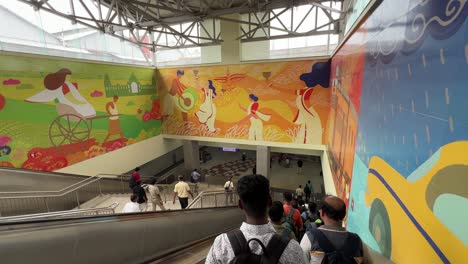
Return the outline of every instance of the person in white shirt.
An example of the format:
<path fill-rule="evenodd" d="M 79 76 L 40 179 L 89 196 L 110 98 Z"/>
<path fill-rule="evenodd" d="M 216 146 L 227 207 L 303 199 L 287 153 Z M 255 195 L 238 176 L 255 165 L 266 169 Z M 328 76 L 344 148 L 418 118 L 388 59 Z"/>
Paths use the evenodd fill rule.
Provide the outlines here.
<path fill-rule="evenodd" d="M 296 197 L 298 201 L 302 200 L 302 199 L 304 195 L 304 191 L 302 187 L 302 185 L 298 185 L 300 186 L 296 189 L 295 194 L 296 192 Z"/>
<path fill-rule="evenodd" d="M 191 182 L 194 183 L 198 183 L 200 181 L 201 175 L 197 170 L 198 169 L 194 169 L 191 174 Z"/>
<path fill-rule="evenodd" d="M 156 211 L 158 205 L 161 209 L 162 210 L 166 210 L 166 209 L 162 200 L 159 189 L 155 184 L 156 183 L 156 179 L 151 179 L 150 184 L 145 184 L 143 187 L 148 194 L 149 196 L 149 202 L 151 202 L 153 211 Z"/>
<path fill-rule="evenodd" d="M 228 204 L 228 200 L 229 200 L 231 204 L 235 204 L 234 203 L 233 197 L 234 185 L 232 181 L 232 175 L 224 185 L 225 195 L 225 203 L 226 207 Z"/>
<path fill-rule="evenodd" d="M 239 207 L 245 215 L 246 219 L 239 229 L 219 235 L 215 240 L 206 258 L 206 264 L 226 264 L 231 262 L 236 256 L 235 247 L 231 243 L 232 234 L 243 236 L 247 242 L 253 239 L 258 239 L 248 244 L 247 248 L 249 248 L 251 253 L 262 255 L 266 253 L 269 255 L 274 255 L 277 259 L 279 264 L 307 264 L 306 260 L 301 248 L 297 241 L 293 240 L 281 240 L 281 243 L 276 244 L 271 252 L 269 243 L 274 237 L 277 239 L 276 231 L 268 219 L 268 210 L 272 204 L 272 199 L 270 195 L 270 185 L 268 179 L 261 175 L 250 175 L 240 178 L 237 184 L 237 192 L 239 195 Z M 260 244 L 264 245 L 264 249 Z"/>
<path fill-rule="evenodd" d="M 198 169 L 194 169 L 191 174 L 191 179 L 190 179 L 193 184 L 194 182 L 195 186 L 194 193 L 197 193 L 198 195 L 198 183 L 199 183 L 201 179 L 201 174 L 196 170 Z"/>
<path fill-rule="evenodd" d="M 136 194 L 132 194 L 130 197 L 130 202 L 126 203 L 122 211 L 122 213 L 132 213 L 141 212 L 139 204 L 137 203 L 138 197 Z"/>

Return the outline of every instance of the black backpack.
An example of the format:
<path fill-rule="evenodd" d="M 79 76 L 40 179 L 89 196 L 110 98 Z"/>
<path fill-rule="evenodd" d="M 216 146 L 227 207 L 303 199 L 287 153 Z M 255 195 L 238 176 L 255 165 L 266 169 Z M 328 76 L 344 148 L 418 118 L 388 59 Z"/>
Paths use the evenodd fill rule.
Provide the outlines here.
<path fill-rule="evenodd" d="M 312 240 L 310 236 L 311 233 L 317 241 L 320 248 L 324 251 L 325 255 L 322 261 L 322 264 L 357 264 L 356 260 L 354 259 L 354 255 L 359 248 L 361 242 L 360 238 L 356 234 L 349 232 L 343 248 L 337 250 L 328 239 L 323 232 L 318 229 L 314 229 L 306 233 L 307 234 L 311 242 Z"/>
<path fill-rule="evenodd" d="M 129 181 L 129 185 L 130 189 L 131 189 L 133 190 L 136 185 L 135 176 L 132 174 L 130 177 Z"/>
<path fill-rule="evenodd" d="M 253 238 L 248 241 L 246 241 L 245 237 L 242 232 L 238 229 L 228 232 L 227 235 L 235 255 L 235 258 L 228 263 L 233 264 L 277 264 L 280 258 L 283 253 L 289 242 L 289 239 L 283 238 L 276 234 L 273 235 L 271 239 L 266 248 L 263 244 L 259 239 Z M 262 248 L 263 253 L 262 255 L 258 255 L 251 252 L 249 245 L 253 241 L 259 244 Z"/>

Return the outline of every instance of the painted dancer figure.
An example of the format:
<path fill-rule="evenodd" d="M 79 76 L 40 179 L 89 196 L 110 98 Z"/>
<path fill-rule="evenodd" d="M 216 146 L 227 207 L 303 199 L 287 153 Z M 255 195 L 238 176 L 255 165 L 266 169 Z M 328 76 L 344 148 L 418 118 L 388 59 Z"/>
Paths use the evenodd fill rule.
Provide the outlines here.
<path fill-rule="evenodd" d="M 210 133 L 215 133 L 216 131 L 215 125 L 216 115 L 216 106 L 212 100 L 217 96 L 216 89 L 213 84 L 213 80 L 209 80 L 204 87 L 200 87 L 197 77 L 197 85 L 200 90 L 204 93 L 204 101 L 201 105 L 199 111 L 195 114 L 198 119 L 200 123 L 206 125 Z"/>
<path fill-rule="evenodd" d="M 253 94 L 250 94 L 249 97 L 251 103 L 247 109 L 243 107 L 243 106 L 239 104 L 239 108 L 248 114 L 244 119 L 249 119 L 250 122 L 249 135 L 248 139 L 251 140 L 263 141 L 263 121 L 269 121 L 272 116 L 261 113 L 262 112 L 258 111 L 259 107 L 259 98 Z"/>
<path fill-rule="evenodd" d="M 301 126 L 295 140 L 295 143 L 312 144 L 322 144 L 322 126 L 321 122 L 320 117 L 316 111 L 313 106 L 308 106 L 308 102 L 310 99 L 314 88 L 305 87 L 304 89 L 296 90 L 296 106 L 298 109 L 292 123 L 300 125 Z"/>
<path fill-rule="evenodd" d="M 296 105 L 298 109 L 292 122 L 301 126 L 295 140 L 296 143 L 311 144 L 322 144 L 322 137 L 323 129 L 319 114 L 317 112 L 314 107 L 310 102 L 315 86 L 319 85 L 324 88 L 328 88 L 329 86 L 330 67 L 331 67 L 330 61 L 322 62 L 315 63 L 312 67 L 312 71 L 308 73 L 305 73 L 300 76 L 300 80 L 305 83 L 306 87 L 295 91 L 296 97 Z"/>
<path fill-rule="evenodd" d="M 177 77 L 173 79 L 169 92 L 164 98 L 163 111 L 162 111 L 164 119 L 165 118 L 166 118 L 171 115 L 172 115 L 174 111 L 174 107 L 178 105 L 178 101 L 179 99 L 187 88 L 181 81 L 181 79 L 184 75 L 186 73 L 182 70 L 177 70 L 176 76 Z M 187 122 L 187 112 L 179 107 L 179 108 L 182 112 L 182 117 L 185 123 L 186 120 Z M 184 100 L 185 105 L 186 104 L 190 104 L 190 102 L 186 100 Z"/>
<path fill-rule="evenodd" d="M 64 68 L 54 73 L 48 74 L 44 79 L 44 85 L 46 89 L 32 96 L 24 101 L 35 103 L 45 103 L 53 101 L 56 99 L 58 100 L 57 108 L 67 108 L 71 107 L 78 114 L 84 117 L 84 118 L 88 118 L 96 116 L 96 112 L 92 105 L 83 97 L 77 89 L 75 85 L 68 80 L 72 73 L 69 69 Z M 73 103 L 65 97 L 70 92 L 74 99 L 80 103 Z"/>

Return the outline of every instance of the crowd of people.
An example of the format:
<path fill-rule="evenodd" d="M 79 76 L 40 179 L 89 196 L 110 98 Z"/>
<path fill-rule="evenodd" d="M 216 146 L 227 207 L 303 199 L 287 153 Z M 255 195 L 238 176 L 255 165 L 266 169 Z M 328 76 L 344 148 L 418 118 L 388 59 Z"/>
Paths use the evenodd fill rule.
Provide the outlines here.
<path fill-rule="evenodd" d="M 224 189 L 226 196 L 225 205 L 234 204 L 234 192 L 239 196 L 238 205 L 244 213 L 246 218 L 240 228 L 218 236 L 215 240 L 206 258 L 206 263 L 278 263 L 282 264 L 291 263 L 364 263 L 364 255 L 362 242 L 358 235 L 346 231 L 343 227 L 343 221 L 346 215 L 346 206 L 343 200 L 335 196 L 326 196 L 318 206 L 311 198 L 313 187 L 309 180 L 302 189 L 302 184 L 293 192 L 284 192 L 282 201 L 272 201 L 269 179 L 261 175 L 255 174 L 241 177 L 235 186 L 231 176 L 224 185 Z M 138 167 L 136 168 L 130 179 L 129 185 L 133 192 L 130 198 L 130 202 L 125 205 L 123 212 L 141 212 L 147 210 L 149 202 L 154 210 L 158 208 L 166 210 L 162 201 L 160 192 L 154 178 L 147 183 L 142 185 Z M 184 180 L 184 176 L 179 176 L 178 181 L 174 188 L 173 203 L 178 199 L 182 209 L 187 208 L 189 195 L 194 198 L 189 185 Z M 195 169 L 191 174 L 191 181 L 196 184 L 202 176 Z"/>
<path fill-rule="evenodd" d="M 129 213 L 142 212 L 150 210 L 149 206 L 150 204 L 153 211 L 156 211 L 158 207 L 162 210 L 166 210 L 159 188 L 156 185 L 156 179 L 154 178 L 149 179 L 145 184 L 142 184 L 141 176 L 139 172 L 140 168 L 136 167 L 129 180 L 129 187 L 132 192 L 129 202 L 125 204 L 122 213 Z M 186 209 L 188 205 L 188 201 L 189 195 L 194 198 L 193 194 L 188 183 L 184 179 L 183 175 L 180 175 L 177 182 L 174 187 L 173 198 L 173 204 L 175 204 L 177 198 L 182 209 Z M 197 184 L 201 176 L 195 169 L 191 175 L 191 181 Z"/>
<path fill-rule="evenodd" d="M 346 231 L 343 227 L 343 221 L 346 215 L 346 206 L 343 200 L 335 196 L 326 196 L 319 206 L 311 201 L 307 204 L 301 205 L 297 199 L 302 197 L 286 191 L 283 195 L 283 201 L 272 201 L 269 180 L 260 174 L 241 177 L 238 182 L 236 188 L 239 199 L 239 208 L 244 211 L 245 219 L 240 228 L 220 235 L 216 238 L 206 258 L 206 263 L 278 263 L 282 264 L 319 263 L 364 263 L 364 255 L 362 242 L 358 235 Z"/>

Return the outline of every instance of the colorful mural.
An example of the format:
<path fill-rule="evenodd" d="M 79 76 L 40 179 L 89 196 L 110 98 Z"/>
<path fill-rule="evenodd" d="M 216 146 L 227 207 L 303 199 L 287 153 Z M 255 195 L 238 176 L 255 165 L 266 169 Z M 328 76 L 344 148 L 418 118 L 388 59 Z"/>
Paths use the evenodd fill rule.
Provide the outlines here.
<path fill-rule="evenodd" d="M 468 93 L 466 86 L 468 82 L 468 44 L 467 40 L 468 24 L 468 1 L 414 1 L 398 0 L 383 2 L 344 46 L 334 58 L 332 65 L 332 105 L 327 142 L 337 188 L 346 196 L 349 191 L 349 211 L 347 225 L 350 231 L 357 232 L 368 245 L 398 263 L 462 263 L 468 259 L 468 230 L 466 223 L 468 216 L 468 158 L 465 153 L 468 146 L 468 118 L 465 103 Z M 342 186 L 342 181 L 347 182 L 346 175 L 352 175 L 350 191 Z M 349 135 L 354 138 L 335 140 Z M 351 104 L 351 115 L 345 114 Z M 348 163 L 352 159 L 352 168 Z"/>
<path fill-rule="evenodd" d="M 0 166 L 14 167 L 38 170 L 53 171 L 96 156 L 112 151 L 159 134 L 161 126 L 160 106 L 154 80 L 154 70 L 140 68 L 36 58 L 0 55 L 0 76 L 2 80 L 0 87 Z"/>
<path fill-rule="evenodd" d="M 160 83 L 160 92 L 162 100 L 163 133 L 175 135 L 212 137 L 249 140 L 254 141 L 292 142 L 303 144 L 324 144 L 330 100 L 329 78 L 330 70 L 330 61 L 299 61 L 295 62 L 284 62 L 219 66 L 212 66 L 192 68 L 159 69 Z"/>

